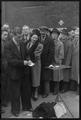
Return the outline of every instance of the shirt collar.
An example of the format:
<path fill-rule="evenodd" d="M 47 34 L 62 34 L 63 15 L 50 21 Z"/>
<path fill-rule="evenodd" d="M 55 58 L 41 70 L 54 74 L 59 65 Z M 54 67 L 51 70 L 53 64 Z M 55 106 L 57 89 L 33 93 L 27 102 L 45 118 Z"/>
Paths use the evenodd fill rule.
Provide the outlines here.
<path fill-rule="evenodd" d="M 13 39 L 12 39 L 16 46 L 17 45 L 18 47 L 18 44 L 14 38 L 13 36 Z"/>

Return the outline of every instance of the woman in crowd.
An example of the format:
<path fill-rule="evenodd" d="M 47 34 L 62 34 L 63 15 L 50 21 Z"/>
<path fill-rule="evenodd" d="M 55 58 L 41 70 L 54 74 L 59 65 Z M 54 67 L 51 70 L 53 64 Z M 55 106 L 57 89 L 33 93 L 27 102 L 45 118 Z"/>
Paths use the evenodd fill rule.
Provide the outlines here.
<path fill-rule="evenodd" d="M 43 44 L 41 42 L 41 38 L 40 40 L 41 35 L 39 30 L 38 29 L 34 29 L 33 32 L 32 36 L 31 37 L 31 43 L 34 45 L 37 40 L 38 42 L 38 44 L 35 50 L 34 51 L 35 60 L 35 64 L 32 68 L 32 82 L 33 92 L 32 90 L 33 94 L 33 99 L 36 100 L 38 99 L 38 92 L 40 84 L 41 70 L 41 53 L 43 49 Z"/>

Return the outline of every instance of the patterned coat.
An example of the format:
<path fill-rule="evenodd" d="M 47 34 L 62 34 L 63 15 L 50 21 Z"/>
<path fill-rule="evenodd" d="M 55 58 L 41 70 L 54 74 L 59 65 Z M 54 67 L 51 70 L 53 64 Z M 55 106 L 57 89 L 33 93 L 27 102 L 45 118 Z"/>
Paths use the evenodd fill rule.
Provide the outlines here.
<path fill-rule="evenodd" d="M 43 48 L 43 44 L 39 43 L 38 44 L 38 45 L 34 52 L 35 58 L 35 64 L 32 68 L 32 85 L 33 87 L 37 87 L 40 86 L 40 82 L 41 72 L 41 55 Z"/>

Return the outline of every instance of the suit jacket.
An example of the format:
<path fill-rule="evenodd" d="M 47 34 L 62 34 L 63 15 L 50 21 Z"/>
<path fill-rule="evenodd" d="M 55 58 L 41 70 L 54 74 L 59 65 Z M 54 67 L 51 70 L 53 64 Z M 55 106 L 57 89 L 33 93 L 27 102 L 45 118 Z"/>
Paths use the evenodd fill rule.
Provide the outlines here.
<path fill-rule="evenodd" d="M 24 46 L 24 44 L 20 44 L 20 51 L 18 51 L 18 49 L 14 42 L 11 40 L 5 47 L 4 49 L 5 51 L 8 64 L 9 68 L 9 74 L 11 79 L 13 80 L 17 80 L 21 79 L 24 75 L 25 68 L 24 64 L 24 60 L 26 60 L 26 50 Z"/>
<path fill-rule="evenodd" d="M 1 40 L 1 72 L 7 71 L 6 70 L 8 66 L 7 62 L 6 55 L 4 51 L 4 48 L 8 41 L 6 40 L 7 41 Z"/>
<path fill-rule="evenodd" d="M 50 37 L 46 37 L 45 41 L 44 42 L 43 50 L 41 56 L 41 60 L 42 66 L 46 67 L 44 66 L 48 66 L 56 61 L 54 59 L 55 49 L 54 42 Z"/>

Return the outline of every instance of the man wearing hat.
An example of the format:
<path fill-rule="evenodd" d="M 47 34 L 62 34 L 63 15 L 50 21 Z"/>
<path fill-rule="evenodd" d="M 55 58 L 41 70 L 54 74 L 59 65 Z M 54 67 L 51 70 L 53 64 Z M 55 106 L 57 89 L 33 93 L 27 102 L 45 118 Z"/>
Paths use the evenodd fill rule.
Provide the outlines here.
<path fill-rule="evenodd" d="M 44 98 L 48 96 L 50 91 L 50 81 L 52 78 L 52 71 L 49 70 L 44 67 L 48 67 L 51 63 L 52 64 L 54 60 L 54 43 L 52 39 L 50 37 L 50 31 L 45 27 L 44 26 L 41 30 L 41 35 L 42 33 L 41 38 L 41 40 L 43 44 L 43 50 L 41 56 L 41 71 L 42 69 L 41 74 L 41 85 L 40 89 L 44 91 L 42 91 L 43 96 L 42 97 Z"/>
<path fill-rule="evenodd" d="M 71 74 L 70 87 L 69 86 L 70 90 L 74 91 L 78 90 L 78 95 L 79 93 L 79 30 L 76 29 L 75 32 L 75 36 L 73 41 L 72 42 L 72 65 Z"/>
<path fill-rule="evenodd" d="M 62 63 L 63 58 L 64 60 L 64 48 L 63 44 L 59 39 L 60 32 L 56 29 L 53 29 L 52 33 L 51 31 L 51 36 L 53 40 L 55 45 L 55 49 L 54 58 L 55 59 L 54 64 L 59 65 L 63 64 Z M 59 72 L 57 71 L 53 71 L 53 86 L 54 84 L 53 88 L 54 86 L 53 90 L 53 94 L 56 95 L 58 93 L 59 79 Z M 60 79 L 62 80 L 62 70 L 61 73 Z"/>
<path fill-rule="evenodd" d="M 39 27 L 39 29 L 40 31 L 45 33 L 46 35 L 50 37 L 51 30 L 47 27 L 46 26 L 43 26 Z"/>
<path fill-rule="evenodd" d="M 64 47 L 64 59 L 62 64 L 64 65 L 71 66 L 71 57 L 72 53 L 71 55 L 72 51 L 72 43 L 70 39 L 69 38 L 68 29 L 64 29 L 66 30 L 62 30 L 61 34 L 62 38 L 61 40 L 63 41 Z M 63 85 L 61 86 L 62 88 L 61 89 L 61 93 L 63 93 L 67 91 L 68 91 L 69 87 L 69 82 L 70 78 L 71 70 L 66 68 L 66 69 L 63 70 L 63 78 L 64 76 L 63 81 Z"/>

